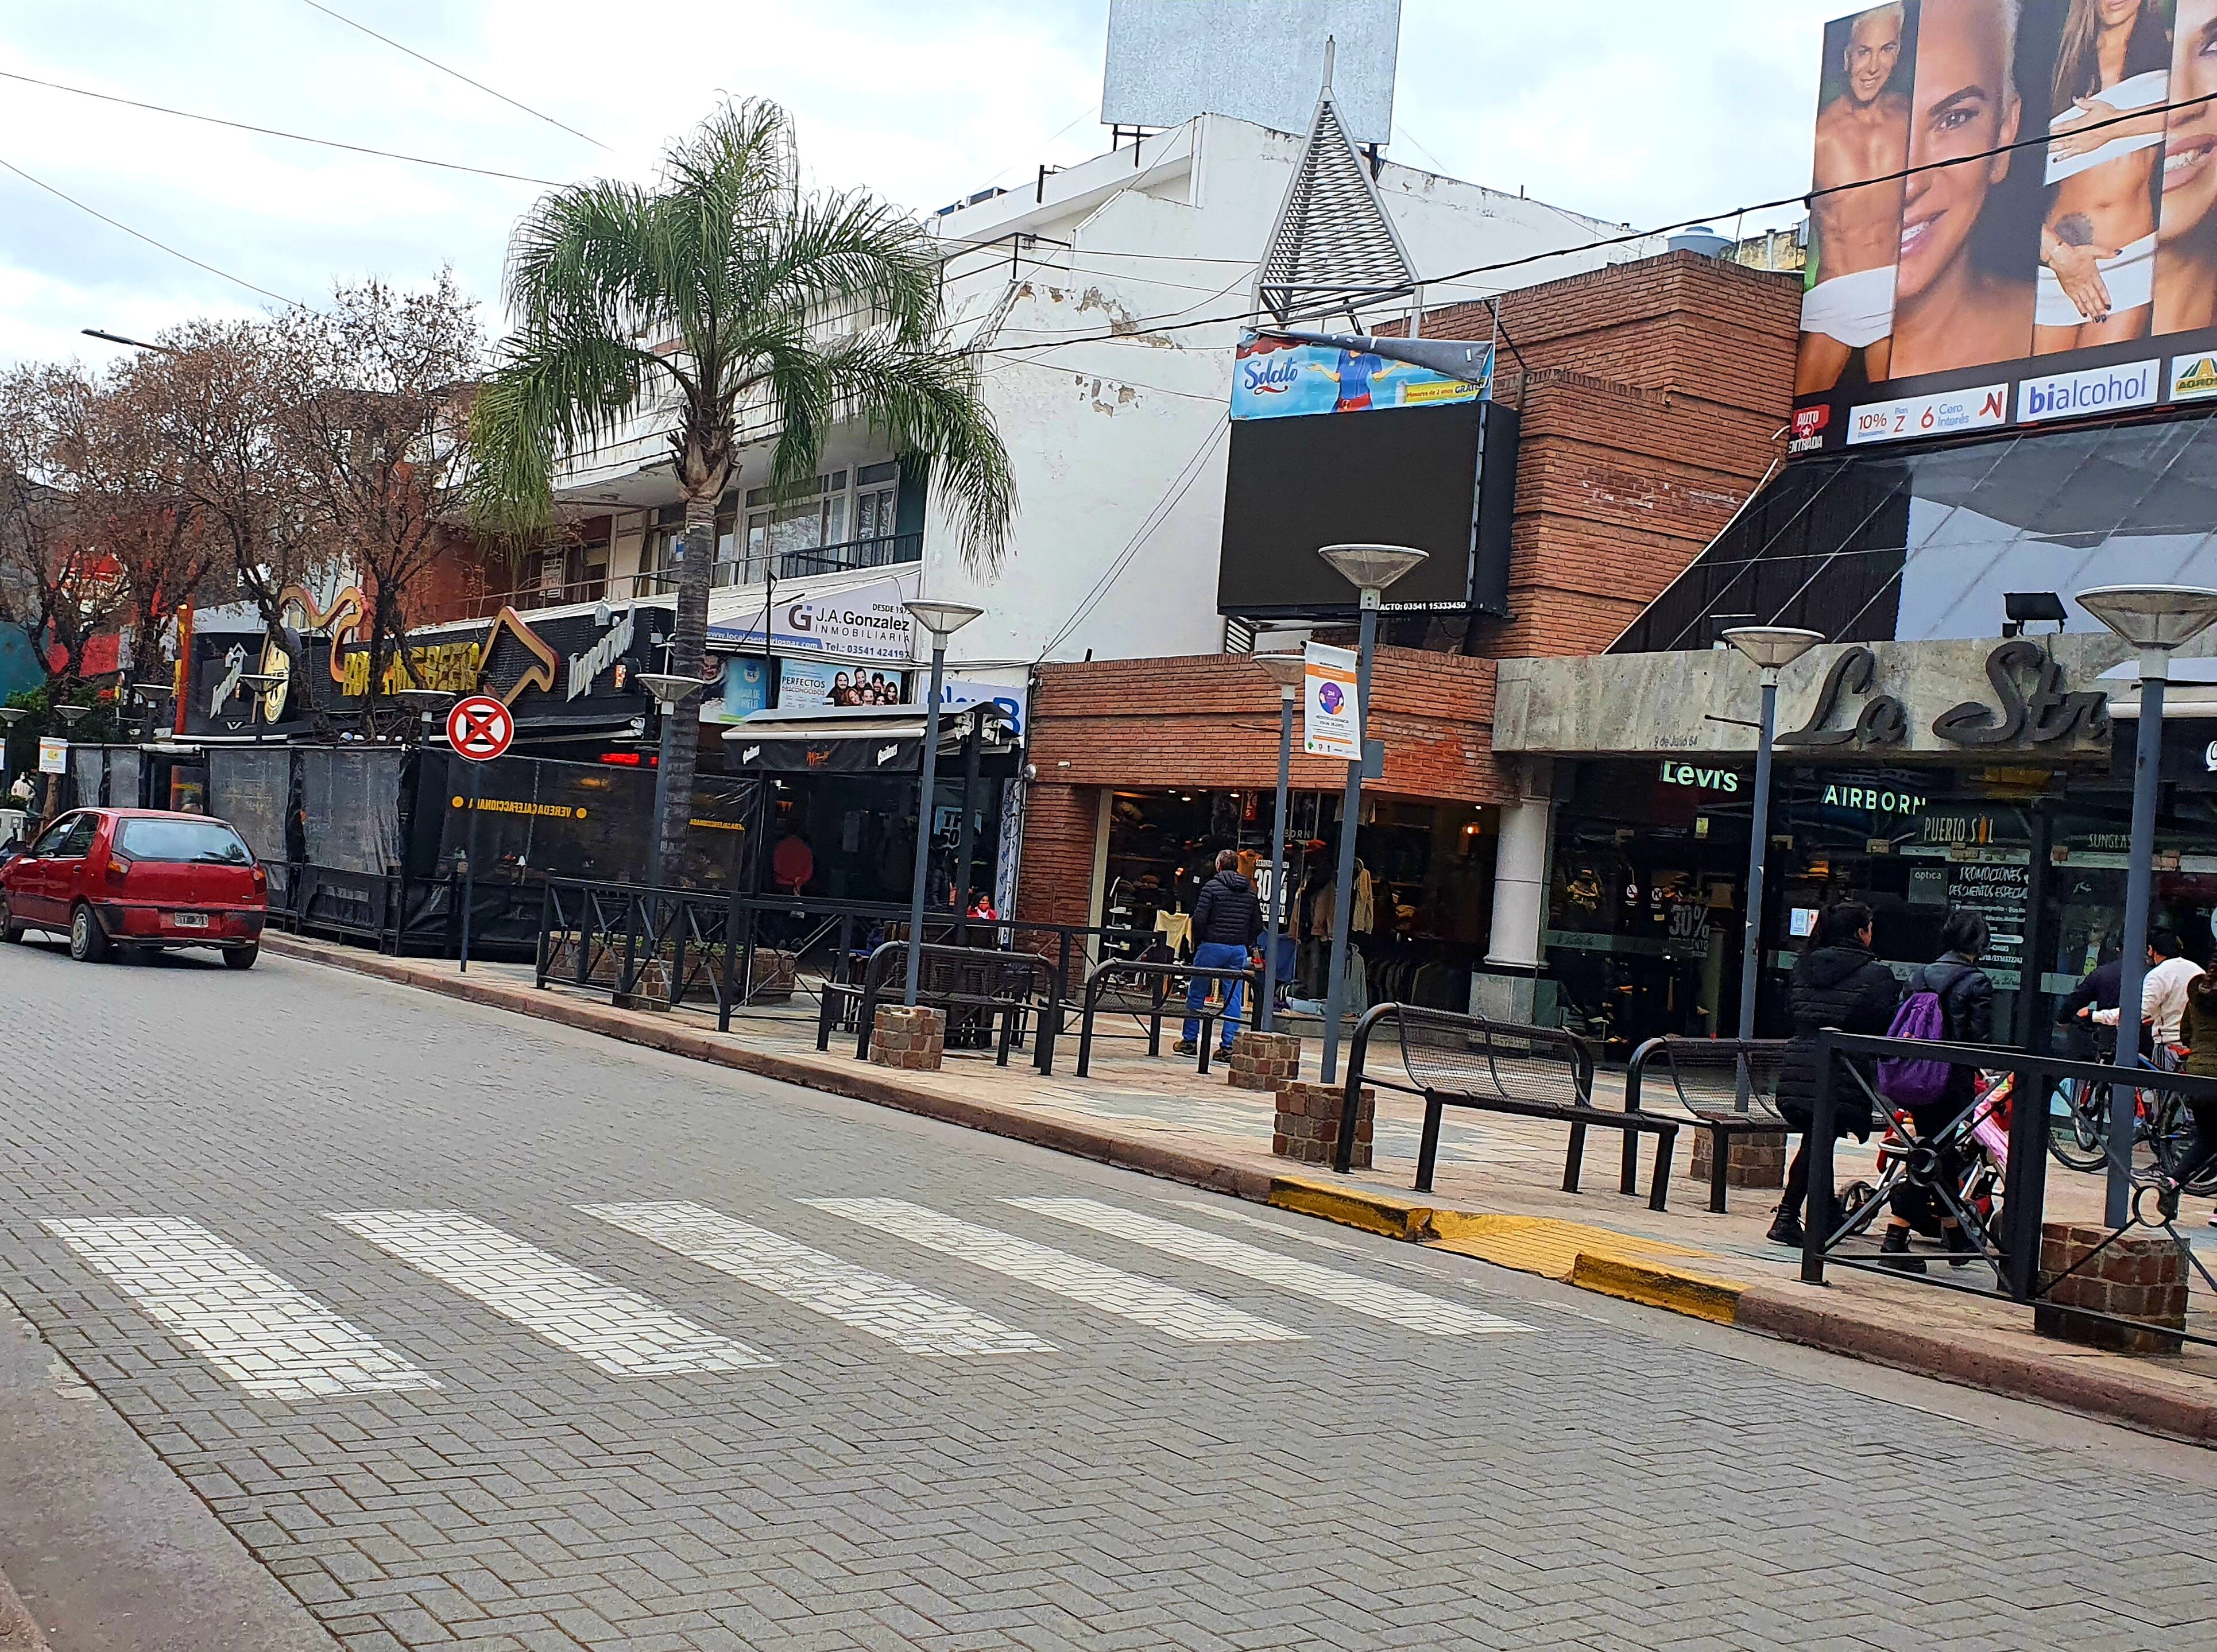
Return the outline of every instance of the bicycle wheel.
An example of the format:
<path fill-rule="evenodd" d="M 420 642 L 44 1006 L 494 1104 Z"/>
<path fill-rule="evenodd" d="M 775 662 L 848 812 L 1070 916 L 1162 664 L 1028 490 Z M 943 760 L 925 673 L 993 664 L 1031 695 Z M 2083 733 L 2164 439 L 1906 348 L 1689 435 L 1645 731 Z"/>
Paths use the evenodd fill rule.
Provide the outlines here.
<path fill-rule="evenodd" d="M 2084 1172 L 2102 1169 L 2106 1161 L 2110 1092 L 2108 1086 L 2095 1086 L 2076 1079 L 2060 1081 L 2049 1097 L 2048 1152 L 2064 1166 Z"/>
<path fill-rule="evenodd" d="M 2166 1175 L 2177 1177 L 2184 1166 L 2195 1134 L 2191 1111 L 2179 1097 L 2169 1094 L 2159 1103 L 2149 1130 L 2150 1146 L 2156 1161 Z M 2202 1195 L 2217 1191 L 2217 1166 L 2208 1166 L 2195 1177 L 2182 1185 L 2183 1191 Z"/>

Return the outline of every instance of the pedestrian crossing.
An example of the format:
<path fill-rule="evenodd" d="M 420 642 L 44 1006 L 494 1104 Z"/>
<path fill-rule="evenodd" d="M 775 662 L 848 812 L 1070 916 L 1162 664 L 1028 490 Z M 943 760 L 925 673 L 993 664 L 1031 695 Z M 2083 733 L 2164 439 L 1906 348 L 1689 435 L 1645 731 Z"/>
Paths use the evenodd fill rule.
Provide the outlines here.
<path fill-rule="evenodd" d="M 861 1337 L 850 1358 L 874 1345 L 896 1358 L 988 1362 L 1050 1359 L 1066 1351 L 1006 1306 L 987 1314 L 957 1299 L 961 1286 L 928 1288 L 777 1232 L 774 1211 L 750 1211 L 756 1222 L 686 1200 L 577 1204 L 574 1212 L 746 1289 L 692 1318 L 469 1212 L 443 1208 L 325 1211 L 323 1221 L 608 1377 L 632 1381 L 702 1376 L 740 1378 L 800 1353 L 758 1299 L 770 1296 Z M 1462 1303 L 1088 1197 L 1024 1197 L 999 1201 L 1006 1228 L 898 1197 L 797 1197 L 791 1204 L 847 1225 L 859 1246 L 892 1238 L 896 1258 L 918 1253 L 955 1264 L 954 1278 L 1004 1281 L 1075 1340 L 1096 1315 L 1179 1346 L 1294 1345 L 1331 1335 L 1343 1314 L 1432 1337 L 1487 1335 L 1532 1328 Z M 379 1339 L 407 1345 L 411 1327 L 366 1329 L 199 1222 L 159 1216 L 45 1220 L 43 1228 L 152 1322 L 250 1397 L 294 1401 L 442 1388 L 438 1374 Z M 1187 1275 L 1229 1277 L 1288 1298 L 1272 1318 L 1158 1273 L 1165 1264 Z M 1014 1230 L 1031 1223 L 1082 1230 L 1089 1250 L 1126 1250 L 1129 1268 Z M 1263 1223 L 1187 1200 L 1195 1215 Z M 375 1301 L 374 1277 L 360 1281 L 354 1299 Z"/>

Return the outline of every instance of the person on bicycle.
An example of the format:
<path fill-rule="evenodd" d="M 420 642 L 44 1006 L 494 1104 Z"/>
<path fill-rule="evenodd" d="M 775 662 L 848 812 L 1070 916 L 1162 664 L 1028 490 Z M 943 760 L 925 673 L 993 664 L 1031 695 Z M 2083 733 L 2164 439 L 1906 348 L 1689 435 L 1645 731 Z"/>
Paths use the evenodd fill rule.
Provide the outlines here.
<path fill-rule="evenodd" d="M 2188 1050 L 2178 1068 L 2182 1073 L 2198 1078 L 2217 1079 L 2217 975 L 2204 970 L 2188 983 L 2178 1042 Z M 2187 1104 L 2194 1121 L 2194 1130 L 2178 1165 L 2177 1179 L 2182 1185 L 2194 1181 L 2217 1155 L 2217 1100 L 2189 1099 Z M 2217 1214 L 2213 1214 L 2208 1225 L 2217 1228 Z"/>
<path fill-rule="evenodd" d="M 1938 998 L 1946 1042 L 1974 1044 L 1989 1043 L 1993 1031 L 1993 983 L 1977 962 L 1992 939 L 1988 924 L 1979 913 L 1961 908 L 1950 912 L 1942 928 L 1940 958 L 1919 968 L 1905 986 L 1905 997 L 1929 992 Z M 1888 1221 L 1880 1254 L 1893 1267 L 1923 1272 L 1924 1260 L 1908 1255 L 1911 1227 L 1934 1203 L 1929 1190 L 1904 1182 L 1890 1196 Z M 1945 1086 L 1936 1100 L 1909 1108 L 1912 1126 L 1921 1138 L 1945 1132 L 1973 1104 L 1976 1074 L 1969 1065 L 1951 1065 Z M 1942 1253 L 1959 1267 L 1981 1253 L 1956 1221 L 1943 1216 L 1941 1225 Z M 1942 1151 L 1936 1173 L 1943 1185 L 1960 1185 L 1962 1167 L 1956 1151 Z"/>
<path fill-rule="evenodd" d="M 2104 1059 L 2103 1037 L 2095 1029 L 2091 1017 L 2096 1011 L 2115 1011 L 2120 1004 L 2121 985 L 2121 958 L 2113 952 L 2101 960 L 2058 1005 L 2055 1024 L 2066 1030 L 2068 1053 L 2075 1059 L 2092 1061 Z"/>
<path fill-rule="evenodd" d="M 1801 1216 L 1809 1186 L 1809 1142 L 1819 1074 L 1816 1036 L 1825 1027 L 1856 1034 L 1884 1035 L 1898 1007 L 1899 987 L 1890 970 L 1873 952 L 1873 913 L 1862 901 L 1843 900 L 1820 913 L 1809 944 L 1797 960 L 1788 985 L 1794 1032 L 1777 1081 L 1776 1098 L 1781 1115 L 1801 1136 L 1788 1173 L 1784 1196 L 1767 1235 L 1770 1241 L 1799 1248 L 1805 1241 Z M 1841 1079 L 1833 1085 L 1835 1136 L 1868 1139 L 1874 1124 L 1868 1092 L 1862 1086 Z M 1868 1063 L 1857 1062 L 1867 1080 Z"/>
<path fill-rule="evenodd" d="M 2178 936 L 2168 930 L 2154 931 L 2147 942 L 2148 970 L 2142 981 L 2141 1019 L 2151 1030 L 2150 1055 L 2161 1071 L 2176 1070 L 2189 985 L 2204 972 L 2183 956 Z M 2115 1007 L 2096 1011 L 2091 1018 L 2098 1025 L 2117 1026 L 2121 1009 Z"/>

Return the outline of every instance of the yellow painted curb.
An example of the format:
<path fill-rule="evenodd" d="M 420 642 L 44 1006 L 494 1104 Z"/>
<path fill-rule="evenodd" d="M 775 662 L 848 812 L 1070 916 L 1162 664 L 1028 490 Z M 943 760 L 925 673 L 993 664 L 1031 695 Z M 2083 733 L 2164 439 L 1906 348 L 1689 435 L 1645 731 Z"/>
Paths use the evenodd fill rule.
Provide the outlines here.
<path fill-rule="evenodd" d="M 1634 1261 L 1665 1257 L 1701 1257 L 1706 1253 L 1582 1223 L 1543 1216 L 1434 1212 L 1435 1247 L 1562 1281 L 1570 1280 L 1581 1255 L 1595 1254 Z"/>
<path fill-rule="evenodd" d="M 1433 1235 L 1435 1218 L 1440 1214 L 1428 1207 L 1385 1196 L 1289 1178 L 1274 1178 L 1267 1203 L 1275 1207 L 1325 1219 L 1394 1239 L 1420 1243 Z"/>
<path fill-rule="evenodd" d="M 1578 1287 L 1729 1326 L 1736 1322 L 1738 1298 L 1747 1287 L 1740 1283 L 1704 1277 L 1669 1266 L 1593 1253 L 1583 1253 L 1575 1259 L 1567 1282 Z"/>

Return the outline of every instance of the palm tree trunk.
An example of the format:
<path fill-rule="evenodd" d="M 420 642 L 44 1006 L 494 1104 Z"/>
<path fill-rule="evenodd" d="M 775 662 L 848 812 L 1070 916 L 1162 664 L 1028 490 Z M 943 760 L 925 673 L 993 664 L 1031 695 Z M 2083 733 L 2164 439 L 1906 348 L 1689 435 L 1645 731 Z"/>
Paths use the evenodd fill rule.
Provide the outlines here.
<path fill-rule="evenodd" d="M 704 659 L 708 600 L 715 560 L 714 520 L 716 497 L 688 499 L 682 556 L 678 567 L 676 609 L 668 671 L 675 676 L 700 678 Z M 688 837 L 699 741 L 697 700 L 689 698 L 674 714 L 664 717 L 660 744 L 658 793 L 660 803 L 656 861 L 651 875 L 655 882 L 668 882 L 681 862 Z"/>

